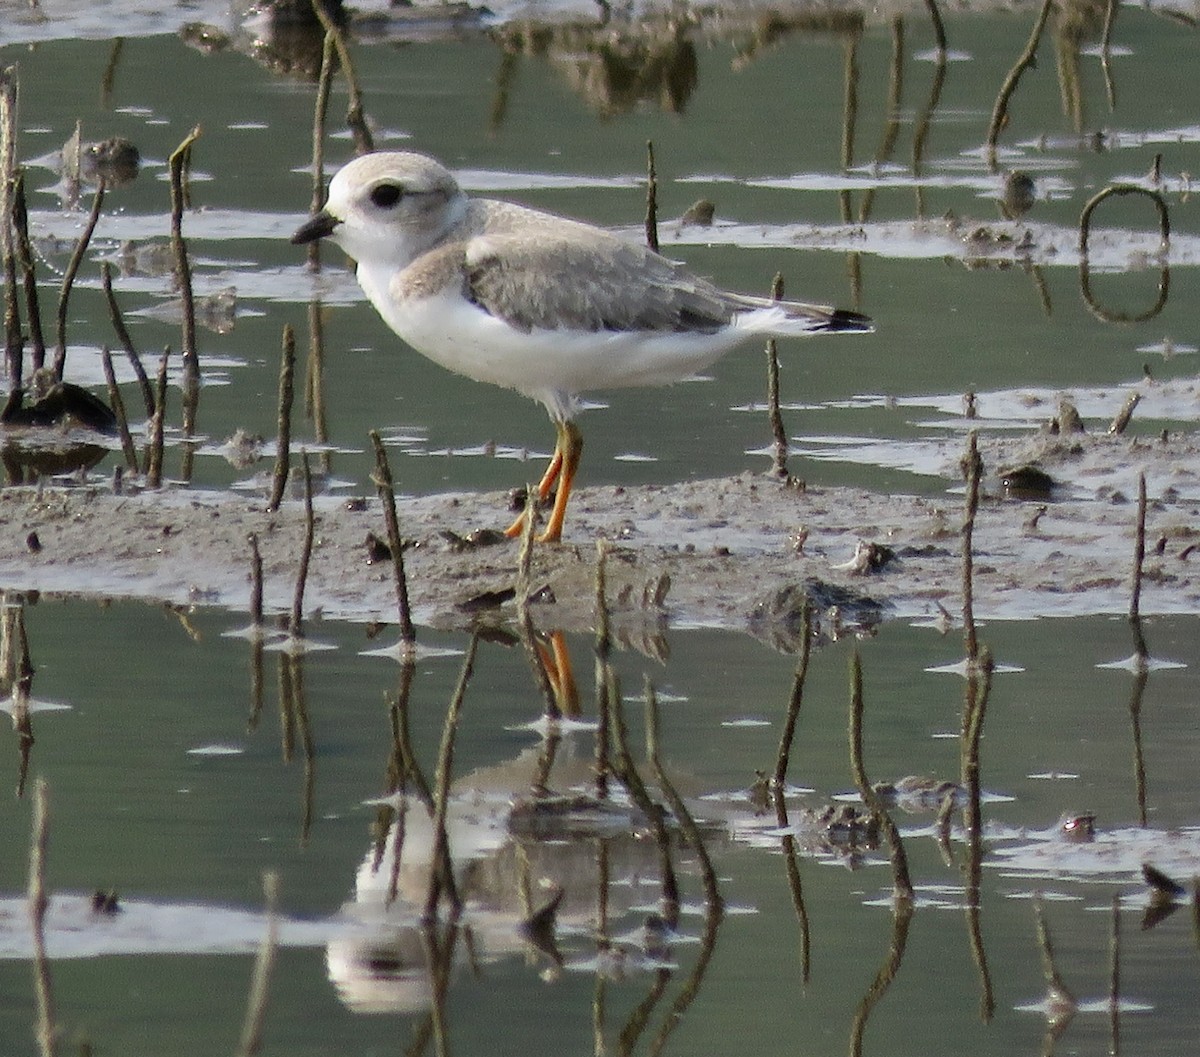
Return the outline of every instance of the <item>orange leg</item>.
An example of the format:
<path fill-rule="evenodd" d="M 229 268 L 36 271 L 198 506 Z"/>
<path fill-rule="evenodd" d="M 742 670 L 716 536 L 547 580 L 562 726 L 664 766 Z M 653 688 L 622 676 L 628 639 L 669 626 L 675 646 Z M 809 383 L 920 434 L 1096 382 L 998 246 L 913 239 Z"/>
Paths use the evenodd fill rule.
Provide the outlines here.
<path fill-rule="evenodd" d="M 538 539 L 543 542 L 556 542 L 560 540 L 567 501 L 582 453 L 582 434 L 573 422 L 556 422 L 557 437 L 555 451 L 545 472 L 537 487 L 538 499 L 544 501 L 558 481 L 558 486 L 554 507 L 545 532 Z M 505 535 L 512 538 L 520 535 L 523 530 L 525 517 L 522 512 L 505 531 Z"/>
<path fill-rule="evenodd" d="M 562 455 L 562 464 L 554 506 L 545 531 L 538 539 L 542 542 L 560 542 L 565 517 L 566 507 L 581 458 L 583 446 L 582 433 L 573 421 L 558 423 L 558 449 Z"/>

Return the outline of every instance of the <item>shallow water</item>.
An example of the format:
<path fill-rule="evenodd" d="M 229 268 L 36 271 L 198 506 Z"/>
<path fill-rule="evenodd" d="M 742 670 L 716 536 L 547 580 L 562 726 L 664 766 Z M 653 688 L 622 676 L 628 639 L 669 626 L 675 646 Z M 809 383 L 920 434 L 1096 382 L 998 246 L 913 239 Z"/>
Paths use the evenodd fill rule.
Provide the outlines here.
<path fill-rule="evenodd" d="M 795 471 L 811 481 L 944 496 L 957 483 L 928 452 L 962 420 L 962 393 L 979 392 L 980 429 L 1033 430 L 1068 391 L 1091 426 L 1105 428 L 1129 387 L 1144 389 L 1134 434 L 1194 429 L 1196 206 L 1189 174 L 1200 173 L 1195 33 L 1164 7 L 1118 8 L 1111 65 L 1117 104 L 1111 111 L 1097 54 L 1102 6 L 1056 15 L 1013 101 L 996 173 L 979 153 L 998 88 L 1026 41 L 1037 9 L 948 15 L 949 61 L 941 85 L 923 7 L 886 20 L 721 20 L 690 26 L 535 32 L 498 5 L 488 28 L 447 27 L 440 19 L 359 30 L 352 51 L 379 144 L 429 150 L 460 172 L 465 186 L 636 231 L 642 220 L 645 141 L 655 141 L 664 247 L 729 287 L 766 291 L 780 269 L 792 294 L 865 310 L 879 322 L 875 335 L 783 348 L 783 397 Z M 236 1045 L 245 1006 L 264 869 L 279 871 L 286 926 L 264 1027 L 268 1053 L 369 1053 L 432 1047 L 428 987 L 411 905 L 386 916 L 355 894 L 393 747 L 387 705 L 398 675 L 359 627 L 313 621 L 309 632 L 337 649 L 306 655 L 298 671 L 268 651 L 257 696 L 244 615 L 46 598 L 24 607 L 36 699 L 69 707 L 35 712 L 25 794 L 0 813 L 0 957 L 0 1049 L 33 1054 L 34 996 L 21 898 L 33 776 L 50 783 L 50 886 L 67 894 L 117 888 L 126 907 L 117 930 L 76 907 L 78 930 L 51 931 L 56 1016 L 67 1044 L 86 1036 L 100 1052 L 209 1053 Z M 800 928 L 777 831 L 754 814 L 746 790 L 773 761 L 796 660 L 728 631 L 667 629 L 668 659 L 616 655 L 639 754 L 643 677 L 660 687 L 663 752 L 704 833 L 728 909 L 708 947 L 695 854 L 678 849 L 686 916 L 662 959 L 637 962 L 659 875 L 651 840 L 605 833 L 506 843 L 503 805 L 527 793 L 542 700 L 521 649 L 482 644 L 465 700 L 453 774 L 481 792 L 459 802 L 451 841 L 479 902 L 468 914 L 479 967 L 473 972 L 461 936 L 446 1008 L 444 1047 L 462 1054 L 581 1049 L 841 1053 L 853 1045 L 865 995 L 894 943 L 886 847 L 867 851 L 856 871 L 826 846 L 800 846 L 799 871 L 811 935 L 811 979 L 801 980 Z M 188 21 L 237 28 L 225 5 L 56 4 L 40 22 L 21 4 L 0 2 L 0 64 L 20 63 L 19 158 L 31 162 L 61 148 L 80 119 L 85 139 L 129 136 L 145 160 L 135 183 L 111 191 L 70 305 L 67 379 L 98 387 L 100 345 L 113 342 L 96 265 L 130 239 L 164 241 L 170 230 L 164 160 L 196 124 L 192 209 L 183 218 L 199 294 L 237 287 L 236 325 L 225 333 L 202 329 L 197 487 L 238 485 L 269 466 L 232 467 L 217 451 L 234 429 L 273 436 L 280 328 L 295 325 L 304 359 L 314 295 L 324 304 L 324 429 L 333 481 L 369 491 L 368 428 L 385 433 L 399 487 L 407 493 L 508 487 L 536 474 L 551 437 L 545 414 L 519 397 L 447 375 L 397 346 L 331 252 L 318 278 L 286 239 L 308 210 L 313 86 L 254 62 L 250 34 L 207 54 L 174 35 Z M 1144 625 L 1151 655 L 1187 666 L 1138 674 L 1098 667 L 1135 652 L 1129 625 L 1108 616 L 983 624 L 980 638 L 1016 672 L 996 676 L 982 746 L 987 845 L 979 904 L 995 1014 L 981 1018 L 982 979 L 968 940 L 961 831 L 949 867 L 929 832 L 933 816 L 897 813 L 919 895 L 895 978 L 866 1022 L 862 1045 L 897 1053 L 1024 1053 L 1044 1044 L 1043 982 L 1032 897 L 1040 890 L 1061 976 L 1083 1005 L 1058 1044 L 1063 1051 L 1108 1047 L 1110 903 L 1122 897 L 1119 1041 L 1124 1052 L 1185 1053 L 1198 1033 L 1189 909 L 1141 933 L 1143 858 L 1188 884 L 1196 863 L 1195 616 L 1169 616 Z M 588 445 L 581 484 L 666 482 L 767 467 L 762 355 L 753 349 L 721 361 L 708 379 L 659 391 L 622 392 L 583 418 Z M 874 780 L 920 774 L 956 779 L 963 680 L 930 670 L 962 659 L 961 636 L 892 623 L 864 642 L 866 768 Z M 793 812 L 852 792 L 846 740 L 849 640 L 814 654 L 792 760 Z M 1113 180 L 1143 181 L 1158 152 L 1173 238 L 1164 256 L 1148 200 L 1109 201 L 1095 214 L 1093 291 L 1106 309 L 1137 315 L 1154 304 L 1169 263 L 1169 297 L 1142 323 L 1108 323 L 1081 299 L 1076 230 L 1085 201 Z M 31 216 L 47 306 L 91 200 L 63 209 L 51 169 L 30 166 Z M 461 657 L 421 661 L 411 694 L 414 746 L 430 773 Z M 180 328 L 155 316 L 174 293 L 168 276 L 120 271 L 114 287 L 148 363 Z M 522 855 L 537 906 L 543 872 L 568 888 L 559 922 L 560 970 L 517 932 Z M 603 845 L 612 856 L 608 934 L 628 940 L 624 958 L 596 971 L 596 860 Z M 1009 167 L 1030 173 L 1036 194 L 1027 218 L 1004 219 L 998 203 Z M 588 730 L 565 736 L 551 784 L 569 787 L 591 756 Z M 1071 846 L 1052 836 L 1061 813 L 1095 812 L 1101 839 Z M 570 638 L 587 717 L 594 717 L 590 640 Z M 718 225 L 707 231 L 670 223 L 701 195 L 716 201 Z M 856 107 L 849 158 L 842 150 L 848 68 Z M 11 789 L 22 777 L 15 733 L 0 765 Z M 464 650 L 465 637 L 420 630 L 422 643 Z M 1136 492 L 1136 459 L 1106 486 Z M 328 141 L 331 166 L 351 156 L 347 136 Z M 302 673 L 304 709 L 279 707 Z M 329 112 L 336 133 L 347 101 L 339 84 Z M 91 475 L 111 476 L 111 453 Z"/>

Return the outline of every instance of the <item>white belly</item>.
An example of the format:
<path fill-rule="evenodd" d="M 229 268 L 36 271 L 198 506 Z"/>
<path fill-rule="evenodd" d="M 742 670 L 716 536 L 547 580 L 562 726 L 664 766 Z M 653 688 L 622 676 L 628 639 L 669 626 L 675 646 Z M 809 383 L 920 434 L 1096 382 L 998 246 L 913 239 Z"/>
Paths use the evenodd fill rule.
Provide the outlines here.
<path fill-rule="evenodd" d="M 358 274 L 361 286 L 386 323 L 414 349 L 445 368 L 473 379 L 511 388 L 546 404 L 553 416 L 568 417 L 578 394 L 601 389 L 669 384 L 705 368 L 752 334 L 736 325 L 711 334 L 679 332 L 534 330 L 523 333 L 462 298 L 456 288 L 426 298 L 397 301 L 388 295 L 387 277 L 360 266 Z"/>

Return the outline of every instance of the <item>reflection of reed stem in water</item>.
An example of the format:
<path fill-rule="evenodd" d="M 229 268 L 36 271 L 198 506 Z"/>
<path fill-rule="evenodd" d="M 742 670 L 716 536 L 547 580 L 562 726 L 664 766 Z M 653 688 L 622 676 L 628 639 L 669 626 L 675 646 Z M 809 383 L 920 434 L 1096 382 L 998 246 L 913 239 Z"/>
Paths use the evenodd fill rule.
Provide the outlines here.
<path fill-rule="evenodd" d="M 399 528 L 392 474 L 384 446 L 378 431 L 370 430 L 369 434 L 375 453 L 375 468 L 372 478 L 377 487 L 383 508 L 388 543 L 391 553 L 397 599 L 400 634 L 405 651 L 411 651 L 416 641 L 415 627 L 412 620 L 411 609 L 403 557 L 403 544 Z"/>
<path fill-rule="evenodd" d="M 923 170 L 925 149 L 934 114 L 939 106 L 948 66 L 944 46 L 939 48 L 929 95 L 927 102 L 915 124 L 912 146 L 912 168 L 916 184 L 915 191 L 917 217 L 925 216 L 924 191 L 919 179 Z M 933 0 L 927 0 L 935 13 L 936 11 Z"/>
<path fill-rule="evenodd" d="M 269 512 L 278 511 L 285 489 L 290 467 L 291 416 L 294 394 L 295 337 L 293 329 L 290 324 L 285 324 L 282 333 L 281 361 L 278 388 L 276 456 L 274 466 L 272 490 L 266 507 Z"/>
<path fill-rule="evenodd" d="M 1168 209 L 1164 198 L 1158 191 L 1131 184 L 1113 184 L 1101 190 L 1086 203 L 1080 217 L 1079 232 L 1079 264 L 1081 295 L 1089 310 L 1098 318 L 1106 322 L 1121 323 L 1143 322 L 1157 316 L 1165 306 L 1170 289 L 1170 271 L 1166 253 L 1170 245 L 1170 222 Z M 1154 203 L 1160 230 L 1160 247 L 1163 257 L 1160 269 L 1156 300 L 1149 308 L 1137 314 L 1107 310 L 1098 303 L 1091 288 L 1091 268 L 1088 254 L 1092 214 L 1102 202 L 1111 197 L 1122 197 L 1128 195 L 1145 195 Z M 1155 165 L 1162 159 L 1158 154 Z"/>
<path fill-rule="evenodd" d="M 1106 95 L 1110 111 L 1115 110 L 1116 100 L 1115 82 L 1112 74 L 1110 61 L 1111 57 L 1110 51 L 1112 31 L 1115 23 L 1118 6 L 1117 0 L 1107 0 L 1102 36 L 1100 59 L 1105 83 Z"/>
<path fill-rule="evenodd" d="M 1129 707 L 1132 731 L 1135 792 L 1139 816 L 1139 825 L 1144 827 L 1148 825 L 1147 802 L 1147 787 L 1144 755 L 1141 735 L 1140 718 L 1143 698 L 1149 675 L 1148 655 L 1140 626 L 1140 620 L 1132 619 L 1131 623 L 1136 638 L 1135 667 Z"/>
<path fill-rule="evenodd" d="M 915 908 L 911 900 L 900 900 L 893 906 L 893 921 L 888 950 L 878 971 L 859 1004 L 852 1024 L 849 1051 L 851 1057 L 861 1057 L 863 1036 L 871 1011 L 887 992 L 900 967 L 906 947 L 908 931 Z"/>
<path fill-rule="evenodd" d="M 31 685 L 34 672 L 31 660 L 22 604 L 10 604 L 6 595 L 0 593 L 0 695 L 9 696 L 12 703 L 12 724 L 18 738 L 18 774 L 15 789 L 16 797 L 21 798 L 24 794 L 32 747 L 34 743 L 30 706 Z"/>
<path fill-rule="evenodd" d="M 905 43 L 903 18 L 897 17 L 892 20 L 892 40 L 891 61 L 889 69 L 889 87 L 883 137 L 875 155 L 875 161 L 877 166 L 889 160 L 893 155 L 900 128 L 900 109 L 902 105 Z M 866 190 L 859 209 L 859 224 L 865 223 L 870 216 L 876 194 L 876 187 L 871 187 Z"/>
<path fill-rule="evenodd" d="M 157 489 L 161 484 L 167 387 L 167 368 L 170 350 L 167 346 L 160 359 L 156 384 L 155 409 L 151 421 L 151 432 L 149 448 L 146 461 L 146 488 Z"/>
<path fill-rule="evenodd" d="M 859 73 L 857 61 L 857 52 L 862 27 L 858 27 L 854 32 L 850 33 L 844 44 L 844 80 L 843 119 L 841 149 L 841 167 L 843 172 L 848 172 L 853 164 L 853 147 L 855 135 L 858 105 L 858 83 Z M 852 218 L 851 197 L 849 189 L 843 188 L 839 193 L 840 212 L 842 223 L 850 223 Z"/>
<path fill-rule="evenodd" d="M 981 989 L 980 1010 L 981 1020 L 986 1023 L 991 1021 L 995 1007 L 994 992 L 981 929 L 983 834 L 981 799 L 981 775 L 980 754 L 981 736 L 991 688 L 994 665 L 990 650 L 984 646 L 968 674 L 961 750 L 961 783 L 966 790 L 965 823 L 967 837 L 965 904 L 970 949 L 980 977 Z M 952 803 L 952 793 L 947 800 Z"/>
<path fill-rule="evenodd" d="M 1051 938 L 1040 894 L 1036 894 L 1033 902 L 1037 936 L 1041 955 L 1043 975 L 1047 991 L 1047 1042 L 1052 1042 L 1060 1036 L 1074 1016 L 1077 1006 L 1076 1000 L 1057 970 Z"/>
<path fill-rule="evenodd" d="M 981 481 L 983 472 L 983 463 L 978 451 L 977 431 L 973 430 L 968 435 L 967 450 L 961 462 L 961 466 L 966 483 L 966 502 L 962 531 L 962 595 L 964 636 L 968 669 L 975 663 L 979 649 L 973 609 L 973 536 L 975 520 L 977 514 Z"/>
<path fill-rule="evenodd" d="M 430 1024 L 436 1057 L 445 1057 L 448 1053 L 448 1040 L 446 1014 L 446 1001 L 454 953 L 459 933 L 457 923 L 449 923 L 440 939 L 436 921 L 426 921 L 421 930 L 424 952 L 429 975 L 431 996 Z"/>
<path fill-rule="evenodd" d="M 100 85 L 100 105 L 105 109 L 110 109 L 115 78 L 124 47 L 124 38 L 118 36 L 113 42 L 109 57 L 102 75 Z"/>
<path fill-rule="evenodd" d="M 298 563 L 297 575 L 289 628 L 290 634 L 298 638 L 303 635 L 303 604 L 315 533 L 315 519 L 313 506 L 312 477 L 307 450 L 301 452 L 301 464 L 304 486 L 305 531 Z"/>
<path fill-rule="evenodd" d="M 427 924 L 437 921 L 437 908 L 440 896 L 444 892 L 451 905 L 450 921 L 455 921 L 462 912 L 462 904 L 454 880 L 446 824 L 455 740 L 465 694 L 473 673 L 473 666 L 480 633 L 477 628 L 472 634 L 464 659 L 460 675 L 445 717 L 435 777 L 433 825 L 434 842 L 431 860 L 433 864 L 423 918 Z"/>
<path fill-rule="evenodd" d="M 686 805 L 670 781 L 663 767 L 659 751 L 659 717 L 657 697 L 652 683 L 647 675 L 644 690 L 646 714 L 646 731 L 647 755 L 653 776 L 675 816 L 686 840 L 699 860 L 702 880 L 708 905 L 723 908 L 723 901 L 720 895 L 715 872 L 699 829 Z"/>
<path fill-rule="evenodd" d="M 102 177 L 98 182 L 89 216 L 66 267 L 61 284 L 56 322 L 57 345 L 53 368 L 56 382 L 62 380 L 65 366 L 66 350 L 66 321 L 69 299 L 78 271 L 98 221 L 105 195 L 106 186 Z"/>
<path fill-rule="evenodd" d="M 56 1040 L 57 1032 L 50 967 L 45 942 L 45 916 L 49 900 L 45 883 L 45 873 L 48 842 L 48 786 L 44 778 L 38 778 L 34 788 L 34 804 L 28 878 L 28 904 L 30 916 L 33 956 L 32 962 L 36 1003 L 35 1035 L 41 1057 L 52 1057 L 56 1052 Z"/>
<path fill-rule="evenodd" d="M 633 762 L 629 748 L 624 716 L 624 706 L 614 672 L 609 682 L 608 705 L 611 710 L 610 724 L 613 740 L 615 773 L 627 790 L 636 807 L 641 811 L 653 831 L 660 858 L 661 896 L 664 920 L 671 929 L 677 926 L 679 914 L 679 889 L 671 857 L 669 838 L 663 807 L 652 800 Z"/>
<path fill-rule="evenodd" d="M 373 139 L 365 118 L 362 94 L 344 35 L 331 19 L 321 4 L 316 3 L 313 8 L 327 35 L 332 35 L 340 64 L 346 80 L 349 96 L 349 102 L 346 120 L 355 142 L 356 153 L 361 154 L 368 153 L 374 149 Z"/>
<path fill-rule="evenodd" d="M 789 477 L 787 466 L 788 442 L 781 411 L 779 365 L 777 343 L 772 337 L 766 341 L 767 375 L 767 412 L 773 440 L 773 459 L 770 474 L 782 481 L 787 481 Z M 772 283 L 771 295 L 772 299 L 778 301 L 782 299 L 784 291 L 784 282 L 782 274 L 777 272 Z"/>
<path fill-rule="evenodd" d="M 985 141 L 988 153 L 989 163 L 994 170 L 996 166 L 996 150 L 999 133 L 1007 121 L 1009 103 L 1025 70 L 1036 64 L 1036 52 L 1054 0 L 1045 0 L 1025 48 L 1006 77 L 997 96 Z"/>
<path fill-rule="evenodd" d="M 263 877 L 263 887 L 265 902 L 266 930 L 257 954 L 252 972 L 251 983 L 245 1020 L 237 1053 L 239 1057 L 249 1057 L 260 1052 L 263 1040 L 263 1032 L 270 981 L 278 945 L 279 922 L 278 913 L 279 875 L 273 871 L 265 871 Z"/>
<path fill-rule="evenodd" d="M 289 670 L 289 684 L 291 691 L 290 709 L 294 716 L 304 758 L 303 804 L 300 837 L 300 847 L 307 847 L 314 815 L 315 789 L 315 752 L 304 682 L 304 660 L 301 652 L 283 654 L 283 663 Z"/>
<path fill-rule="evenodd" d="M 810 601 L 806 600 L 802 612 L 802 630 L 800 658 L 793 680 L 788 707 L 777 753 L 776 763 L 771 785 L 777 825 L 785 830 L 789 822 L 785 799 L 786 776 L 811 655 L 812 627 L 812 613 Z M 800 931 L 802 981 L 807 984 L 811 976 L 811 934 L 796 853 L 794 833 L 785 832 L 781 838 L 781 850 L 784 856 L 789 887 Z"/>
<path fill-rule="evenodd" d="M 135 473 L 138 469 L 138 462 L 135 448 L 129 428 L 126 409 L 117 384 L 110 349 L 105 344 L 101 351 L 102 368 L 104 373 L 109 401 L 117 423 L 123 453 L 128 467 Z"/>
<path fill-rule="evenodd" d="M 595 615 L 596 627 L 595 656 L 595 688 L 597 719 L 595 742 L 595 785 L 597 798 L 607 798 L 611 770 L 609 714 L 608 698 L 611 679 L 611 658 L 612 646 L 606 591 L 607 557 L 611 546 L 605 538 L 597 539 L 597 560 L 595 586 Z"/>
<path fill-rule="evenodd" d="M 249 607 L 251 622 L 250 638 L 251 652 L 251 697 L 250 710 L 247 721 L 247 731 L 256 730 L 262 712 L 264 693 L 263 660 L 264 652 L 263 603 L 263 565 L 257 533 L 250 533 L 248 539 L 251 552 L 251 590 Z"/>
<path fill-rule="evenodd" d="M 154 414 L 154 398 L 148 377 L 133 343 L 116 300 L 112 285 L 111 266 L 106 260 L 101 266 L 101 278 L 114 330 L 132 366 L 143 398 L 147 419 Z"/>
<path fill-rule="evenodd" d="M 598 959 L 608 951 L 611 944 L 608 926 L 608 912 L 610 873 L 608 842 L 604 837 L 596 840 L 597 896 L 594 935 Z M 604 1034 L 607 1005 L 607 974 L 597 971 L 595 978 L 592 1006 L 593 1052 L 597 1055 L 605 1054 L 607 1050 Z"/>
<path fill-rule="evenodd" d="M 1110 975 L 1109 998 L 1110 1032 L 1110 1054 L 1114 1057 L 1120 1052 L 1119 1041 L 1120 964 L 1120 895 L 1113 895 L 1112 902 L 1110 937 Z"/>
<path fill-rule="evenodd" d="M 863 706 L 862 673 L 861 657 L 856 649 L 851 659 L 851 689 L 849 735 L 851 771 L 860 796 L 867 810 L 879 819 L 889 843 L 889 853 L 893 874 L 894 897 L 897 902 L 911 901 L 914 895 L 910 878 L 906 853 L 898 829 L 868 780 L 863 760 L 862 728 Z"/>
<path fill-rule="evenodd" d="M 810 600 L 806 598 L 801 613 L 802 624 L 800 657 L 794 677 L 787 710 L 778 748 L 772 782 L 776 791 L 781 794 L 784 790 L 797 721 L 802 702 L 811 653 L 812 631 L 812 608 Z M 779 818 L 779 826 L 787 825 L 786 810 L 783 817 Z"/>
<path fill-rule="evenodd" d="M 29 236 L 24 174 L 20 169 L 13 180 L 12 203 L 12 223 L 16 238 L 16 258 L 21 268 L 31 351 L 31 364 L 34 371 L 44 367 L 45 349 L 33 254 Z M 20 368 L 20 357 L 16 357 L 15 366 Z"/>
<path fill-rule="evenodd" d="M 287 661 L 287 654 L 282 651 L 279 655 L 278 680 L 278 700 L 280 724 L 281 758 L 284 763 L 290 763 L 294 754 L 295 736 L 294 693 L 292 680 L 293 672 Z"/>
<path fill-rule="evenodd" d="M 936 47 L 939 63 L 944 66 L 947 52 L 947 41 L 944 26 L 936 0 L 924 0 L 929 15 L 935 38 Z"/>
<path fill-rule="evenodd" d="M 333 70 L 333 58 L 335 51 L 336 33 L 327 31 L 323 42 L 322 59 L 314 106 L 314 117 L 312 133 L 312 192 L 310 212 L 317 213 L 325 204 L 326 191 L 324 176 L 324 141 Z M 315 270 L 320 268 L 320 239 L 315 239 L 306 247 L 309 266 Z"/>
<path fill-rule="evenodd" d="M 199 394 L 200 371 L 196 339 L 196 316 L 190 266 L 186 243 L 182 234 L 182 217 L 184 208 L 191 206 L 187 175 L 190 169 L 192 146 L 200 135 L 200 128 L 196 125 L 169 157 L 169 169 L 171 192 L 171 242 L 182 303 L 182 382 L 183 430 L 185 442 L 194 437 Z M 183 450 L 183 466 L 181 474 L 184 481 L 190 481 L 194 447 L 189 443 L 185 443 Z"/>
<path fill-rule="evenodd" d="M 648 247 L 655 253 L 659 252 L 658 224 L 657 215 L 657 181 L 654 152 L 653 141 L 647 141 L 647 191 L 646 198 L 645 235 Z"/>

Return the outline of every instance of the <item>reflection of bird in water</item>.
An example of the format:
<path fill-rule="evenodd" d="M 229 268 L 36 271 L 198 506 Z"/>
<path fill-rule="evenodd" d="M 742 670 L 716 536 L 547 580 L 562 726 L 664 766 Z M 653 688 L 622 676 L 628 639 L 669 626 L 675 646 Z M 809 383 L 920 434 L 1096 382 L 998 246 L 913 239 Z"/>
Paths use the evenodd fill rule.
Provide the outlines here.
<path fill-rule="evenodd" d="M 607 28 L 506 26 L 495 34 L 509 56 L 524 53 L 542 58 L 562 72 L 570 86 L 600 115 L 610 117 L 630 112 L 645 103 L 655 104 L 668 113 L 683 113 L 698 83 L 698 62 L 694 43 L 688 38 L 684 26 L 674 21 L 664 25 L 640 26 L 626 32 Z M 494 125 L 503 121 L 503 107 L 493 114 Z"/>
<path fill-rule="evenodd" d="M 337 173 L 330 184 L 328 204 L 294 234 L 295 243 L 330 237 L 356 260 L 359 283 L 388 325 L 415 349 L 445 367 L 474 379 L 514 389 L 546 405 L 558 433 L 554 456 L 538 488 L 545 501 L 557 484 L 557 495 L 543 540 L 558 541 L 582 448 L 582 434 L 575 421 L 582 393 L 611 388 L 667 384 L 687 378 L 754 335 L 804 335 L 816 332 L 869 332 L 870 320 L 856 313 L 789 301 L 774 301 L 724 291 L 650 250 L 591 225 L 500 201 L 468 198 L 448 170 L 431 158 L 408 151 L 360 156 Z M 520 532 L 520 518 L 508 534 Z"/>

